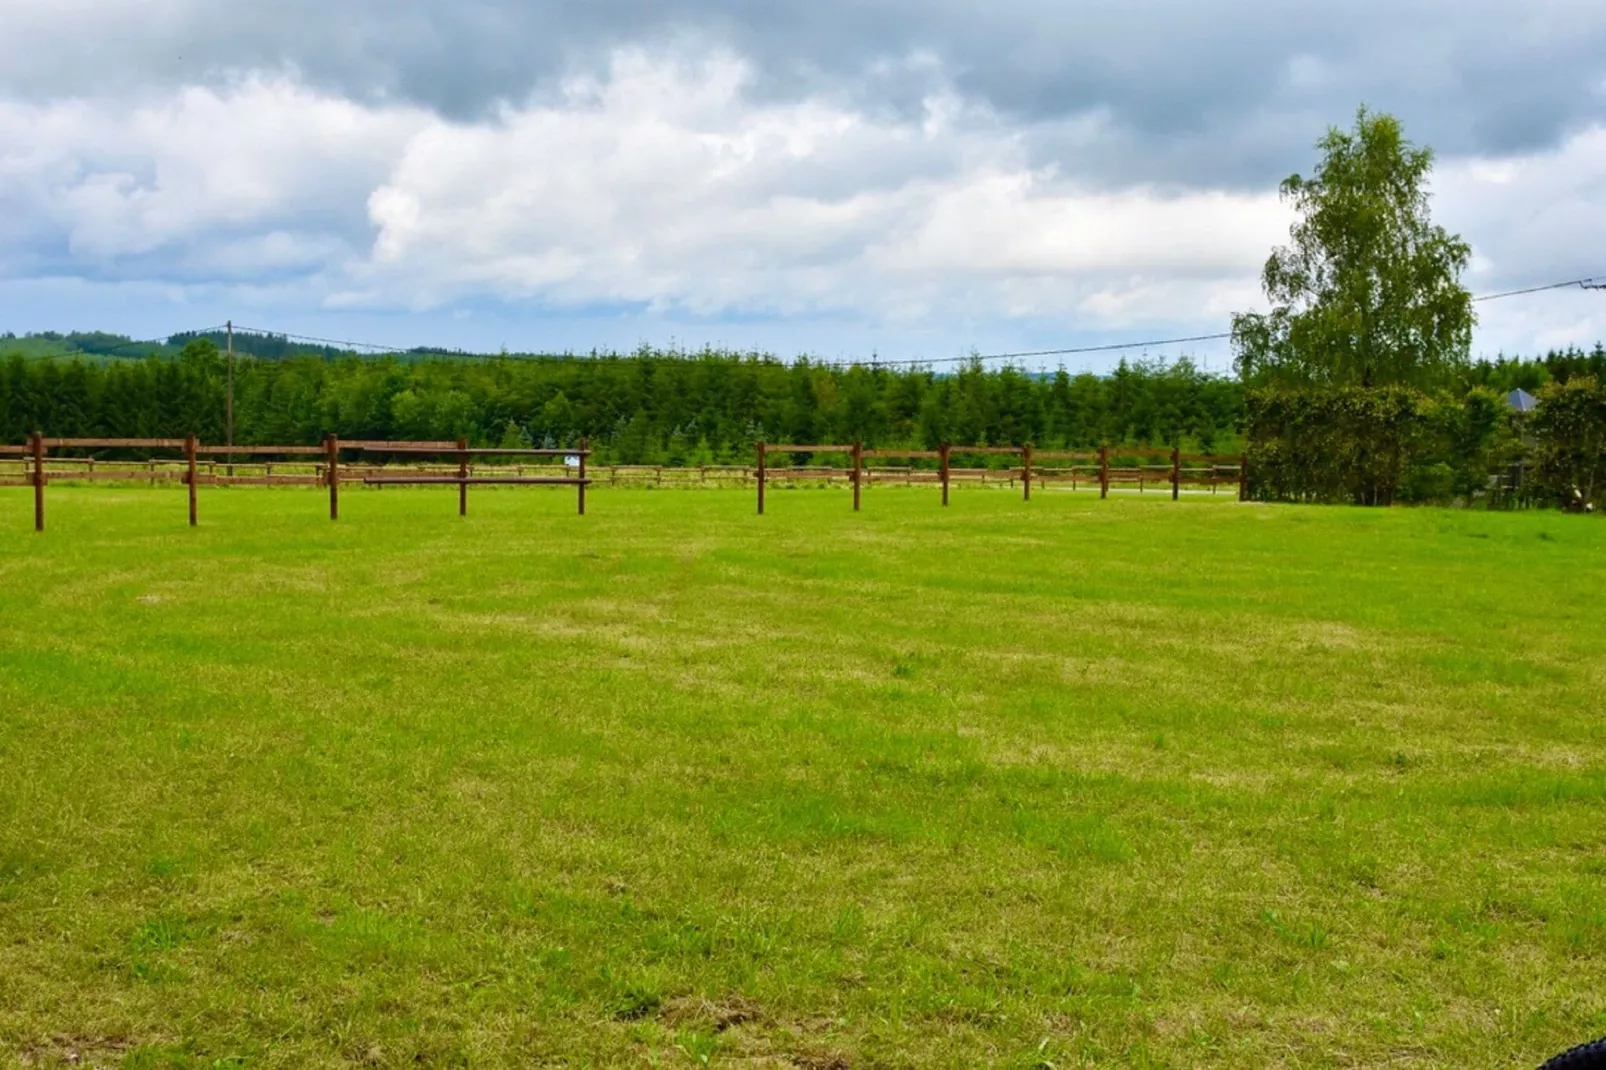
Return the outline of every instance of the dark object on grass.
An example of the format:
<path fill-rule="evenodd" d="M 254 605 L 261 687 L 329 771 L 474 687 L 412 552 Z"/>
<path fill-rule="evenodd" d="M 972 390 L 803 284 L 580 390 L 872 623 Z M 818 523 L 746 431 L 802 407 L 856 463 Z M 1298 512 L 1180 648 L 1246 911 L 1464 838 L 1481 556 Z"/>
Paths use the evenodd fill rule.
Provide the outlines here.
<path fill-rule="evenodd" d="M 1593 1042 L 1578 1046 L 1551 1059 L 1542 1066 L 1539 1070 L 1606 1070 L 1606 1037 Z"/>
<path fill-rule="evenodd" d="M 1586 500 L 1581 490 L 1575 487 L 1572 492 L 1571 496 L 1564 501 L 1563 508 L 1565 512 L 1589 514 L 1594 511 L 1593 502 Z"/>

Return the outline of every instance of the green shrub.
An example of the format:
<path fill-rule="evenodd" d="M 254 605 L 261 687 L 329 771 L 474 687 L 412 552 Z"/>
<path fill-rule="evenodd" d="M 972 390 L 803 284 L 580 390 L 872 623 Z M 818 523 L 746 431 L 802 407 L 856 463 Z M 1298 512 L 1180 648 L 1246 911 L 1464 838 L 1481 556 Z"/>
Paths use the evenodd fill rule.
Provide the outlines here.
<path fill-rule="evenodd" d="M 1506 419 L 1504 399 L 1494 391 L 1476 387 L 1463 396 L 1434 395 L 1404 386 L 1376 388 L 1346 387 L 1268 388 L 1249 390 L 1247 400 L 1251 495 L 1260 499 L 1385 505 L 1397 502 L 1471 502 L 1488 493 L 1491 472 L 1497 469 L 1514 439 Z"/>
<path fill-rule="evenodd" d="M 1606 488 L 1606 386 L 1593 376 L 1577 376 L 1564 383 L 1549 383 L 1539 392 L 1539 404 L 1527 424 L 1533 440 L 1534 486 L 1540 497 L 1561 504 L 1591 505 Z"/>

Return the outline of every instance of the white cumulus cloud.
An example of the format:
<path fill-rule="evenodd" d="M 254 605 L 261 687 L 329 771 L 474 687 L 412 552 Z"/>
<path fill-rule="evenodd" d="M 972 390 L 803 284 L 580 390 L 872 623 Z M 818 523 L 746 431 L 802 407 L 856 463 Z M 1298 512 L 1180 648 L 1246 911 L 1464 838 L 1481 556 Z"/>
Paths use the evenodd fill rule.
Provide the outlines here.
<path fill-rule="evenodd" d="M 455 117 L 405 99 L 355 98 L 283 70 L 114 96 L 0 97 L 0 292 L 37 293 L 42 279 L 86 309 L 96 288 L 146 287 L 198 305 L 346 315 L 421 313 L 462 325 L 466 308 L 526 309 L 546 317 L 630 315 L 645 323 L 797 323 L 802 349 L 809 324 L 829 322 L 940 340 L 949 352 L 974 342 L 1061 341 L 1103 332 L 1192 333 L 1225 329 L 1231 312 L 1258 305 L 1258 271 L 1271 247 L 1285 240 L 1289 217 L 1271 178 L 1259 185 L 1095 180 L 1100 155 L 1131 151 L 1130 136 L 1099 109 L 1034 125 L 964 91 L 932 54 L 881 62 L 880 75 L 895 80 L 901 63 L 924 88 L 908 107 L 885 108 L 835 92 L 766 93 L 754 62 L 729 50 L 648 49 L 616 48 L 605 65 L 484 113 Z M 1437 216 L 1475 245 L 1472 288 L 1488 292 L 1606 270 L 1606 126 L 1584 124 L 1549 149 L 1442 159 L 1435 183 Z M 1482 306 L 1481 349 L 1516 350 L 1606 336 L 1606 298 L 1577 291 Z M 1290 78 L 1326 77 L 1320 61 L 1297 58 Z"/>
<path fill-rule="evenodd" d="M 440 302 L 477 290 L 562 304 L 634 302 L 681 307 L 697 314 L 845 312 L 870 316 L 1014 315 L 1119 326 L 1141 303 L 1107 300 L 1112 287 L 1128 292 L 1150 284 L 1207 304 L 1221 286 L 1239 290 L 1287 224 L 1274 194 L 1134 189 L 1119 192 L 1083 187 L 1052 166 L 1031 166 L 1017 132 L 997 115 L 945 93 L 927 99 L 922 115 L 909 120 L 871 116 L 819 99 L 756 103 L 742 91 L 751 72 L 730 55 L 693 65 L 624 52 L 604 80 L 571 82 L 560 100 L 506 111 L 491 123 L 436 123 L 414 137 L 387 181 L 368 200 L 377 235 L 365 289 L 347 294 L 348 300 Z"/>

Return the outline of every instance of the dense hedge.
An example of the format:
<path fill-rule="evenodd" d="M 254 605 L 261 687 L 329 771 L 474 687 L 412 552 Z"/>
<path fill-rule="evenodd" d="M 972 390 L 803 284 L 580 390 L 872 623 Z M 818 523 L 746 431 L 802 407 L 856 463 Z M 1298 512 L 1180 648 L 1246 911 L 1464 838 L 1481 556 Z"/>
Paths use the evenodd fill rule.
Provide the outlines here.
<path fill-rule="evenodd" d="M 1593 376 L 1573 378 L 1564 383 L 1550 383 L 1539 392 L 1539 405 L 1528 424 L 1535 491 L 1547 500 L 1565 505 L 1595 504 L 1597 497 L 1606 494 L 1606 384 Z"/>
<path fill-rule="evenodd" d="M 1384 505 L 1400 502 L 1476 502 L 1507 494 L 1495 477 L 1522 472 L 1520 493 L 1535 503 L 1579 506 L 1606 492 L 1606 388 L 1593 376 L 1576 376 L 1540 387 L 1537 410 L 1527 416 L 1510 411 L 1503 394 L 1480 386 L 1461 393 L 1430 393 L 1403 387 L 1361 388 L 1251 389 L 1245 396 L 1251 495 L 1259 499 Z"/>

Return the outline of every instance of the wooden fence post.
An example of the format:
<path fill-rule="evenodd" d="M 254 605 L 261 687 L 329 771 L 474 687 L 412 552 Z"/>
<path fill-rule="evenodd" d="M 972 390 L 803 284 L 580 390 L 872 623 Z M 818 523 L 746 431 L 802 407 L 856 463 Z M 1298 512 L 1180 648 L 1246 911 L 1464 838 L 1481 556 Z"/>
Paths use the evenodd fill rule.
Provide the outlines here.
<path fill-rule="evenodd" d="M 580 481 L 578 485 L 578 515 L 584 516 L 586 505 L 586 490 L 587 456 L 589 449 L 587 437 L 582 437 L 579 442 L 580 447 L 578 473 Z"/>
<path fill-rule="evenodd" d="M 197 440 L 195 434 L 191 433 L 186 437 L 185 448 L 189 504 L 189 522 L 191 527 L 197 526 Z"/>
<path fill-rule="evenodd" d="M 1023 446 L 1023 500 L 1029 502 L 1031 498 L 1032 454 L 1032 446 L 1029 442 Z"/>
<path fill-rule="evenodd" d="M 940 447 L 940 459 L 942 494 L 942 503 L 944 507 L 949 506 L 950 472 L 950 466 L 951 444 L 944 443 Z"/>
<path fill-rule="evenodd" d="M 757 513 L 761 516 L 765 514 L 766 454 L 766 446 L 765 442 L 758 442 L 757 447 L 757 470 L 756 474 L 757 488 Z"/>
<path fill-rule="evenodd" d="M 467 513 L 468 474 L 468 439 L 460 436 L 457 441 L 457 448 L 459 452 L 459 460 L 458 473 L 460 497 L 460 516 L 466 517 Z"/>
<path fill-rule="evenodd" d="M 1101 499 L 1107 498 L 1109 489 L 1109 446 L 1101 446 L 1099 453 L 1100 469 L 1100 493 Z"/>
<path fill-rule="evenodd" d="M 853 508 L 856 513 L 860 510 L 860 492 L 862 472 L 862 442 L 855 442 L 852 449 L 853 471 L 852 477 L 853 491 Z"/>
<path fill-rule="evenodd" d="M 1181 471 L 1180 464 L 1180 447 L 1174 447 L 1172 453 L 1172 477 L 1171 475 L 1173 501 L 1179 500 Z"/>
<path fill-rule="evenodd" d="M 331 521 L 337 521 L 339 517 L 339 451 L 338 436 L 332 433 L 325 436 L 326 465 L 326 480 L 329 490 L 329 508 Z"/>
<path fill-rule="evenodd" d="M 1247 454 L 1240 455 L 1239 492 L 1239 502 L 1247 501 L 1247 484 L 1248 462 Z"/>
<path fill-rule="evenodd" d="M 44 498 L 45 478 L 44 465 L 45 451 L 43 433 L 37 430 L 31 437 L 31 446 L 34 469 L 33 480 L 35 495 L 35 522 L 36 532 L 43 532 L 45 528 L 45 502 Z"/>

